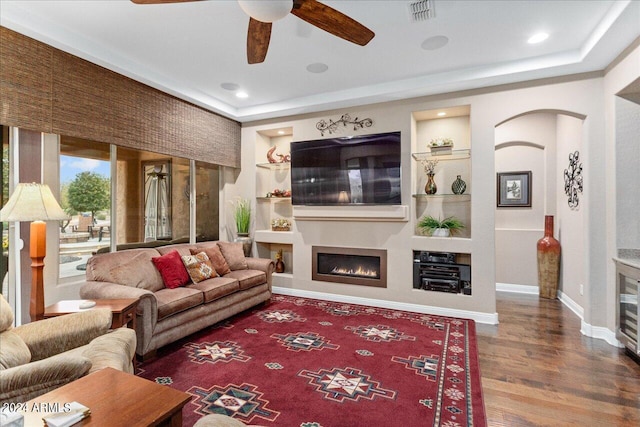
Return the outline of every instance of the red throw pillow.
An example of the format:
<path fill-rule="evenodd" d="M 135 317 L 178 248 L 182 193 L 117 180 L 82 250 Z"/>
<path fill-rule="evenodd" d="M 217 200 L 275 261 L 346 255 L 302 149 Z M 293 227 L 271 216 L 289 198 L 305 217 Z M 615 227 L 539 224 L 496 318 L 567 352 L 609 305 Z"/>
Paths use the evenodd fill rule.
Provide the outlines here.
<path fill-rule="evenodd" d="M 161 274 L 164 283 L 167 288 L 174 289 L 189 283 L 190 279 L 189 275 L 182 261 L 180 254 L 175 250 L 159 257 L 153 257 L 152 260 L 155 266 Z"/>

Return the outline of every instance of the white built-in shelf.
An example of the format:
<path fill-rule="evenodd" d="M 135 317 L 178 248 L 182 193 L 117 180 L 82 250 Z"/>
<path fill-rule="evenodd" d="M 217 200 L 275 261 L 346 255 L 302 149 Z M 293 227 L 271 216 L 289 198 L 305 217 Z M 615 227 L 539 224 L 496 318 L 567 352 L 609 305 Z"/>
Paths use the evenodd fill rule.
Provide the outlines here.
<path fill-rule="evenodd" d="M 255 230 L 254 235 L 254 241 L 258 243 L 264 243 L 287 244 L 293 244 L 293 231 L 274 231 L 270 230 Z"/>
<path fill-rule="evenodd" d="M 285 162 L 281 163 L 261 163 L 255 165 L 258 167 L 273 170 L 289 170 L 290 168 L 290 162 Z"/>
<path fill-rule="evenodd" d="M 434 152 L 420 152 L 412 154 L 413 158 L 418 161 L 432 159 L 436 159 L 439 161 L 460 160 L 469 159 L 471 155 L 471 149 L 460 149 L 462 150 L 457 150 Z"/>
<path fill-rule="evenodd" d="M 293 216 L 295 220 L 330 221 L 335 220 L 344 221 L 374 221 L 387 222 L 400 221 L 405 222 L 409 221 L 409 211 L 407 205 L 346 205 L 342 206 L 293 206 Z"/>
<path fill-rule="evenodd" d="M 422 193 L 423 194 L 413 194 L 412 196 L 417 199 L 445 199 L 448 201 L 452 201 L 463 202 L 471 200 L 471 195 L 467 193 L 463 194 L 444 193 L 440 194 L 436 194 L 430 195 Z"/>
<path fill-rule="evenodd" d="M 411 246 L 412 250 L 436 251 L 441 252 L 449 252 L 472 253 L 472 238 L 454 237 L 443 237 L 421 236 L 412 236 L 411 241 Z"/>
<path fill-rule="evenodd" d="M 291 197 L 257 197 L 255 198 L 259 201 L 281 202 L 291 202 Z"/>

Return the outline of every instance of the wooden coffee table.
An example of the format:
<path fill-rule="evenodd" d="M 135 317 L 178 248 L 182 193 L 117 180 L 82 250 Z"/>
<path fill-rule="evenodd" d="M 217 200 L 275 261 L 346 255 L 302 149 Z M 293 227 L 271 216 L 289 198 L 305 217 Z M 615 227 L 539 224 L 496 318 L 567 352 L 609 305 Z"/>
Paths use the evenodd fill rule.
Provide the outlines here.
<path fill-rule="evenodd" d="M 27 410 L 19 411 L 25 415 L 24 426 L 43 426 L 42 418 L 52 412 L 36 412 L 32 409 L 49 408 L 62 407 L 66 403 L 76 401 L 89 408 L 91 415 L 73 426 L 129 427 L 134 426 L 163 426 L 182 427 L 182 408 L 192 397 L 188 394 L 154 382 L 110 368 L 104 368 L 27 402 L 24 406 Z"/>
<path fill-rule="evenodd" d="M 125 325 L 135 330 L 136 326 L 136 310 L 139 299 L 95 299 L 96 305 L 88 309 L 82 309 L 79 307 L 80 303 L 87 300 L 64 300 L 49 306 L 45 308 L 44 317 L 46 318 L 84 311 L 90 310 L 94 308 L 109 308 L 112 312 L 112 322 L 111 329 L 119 328 Z"/>

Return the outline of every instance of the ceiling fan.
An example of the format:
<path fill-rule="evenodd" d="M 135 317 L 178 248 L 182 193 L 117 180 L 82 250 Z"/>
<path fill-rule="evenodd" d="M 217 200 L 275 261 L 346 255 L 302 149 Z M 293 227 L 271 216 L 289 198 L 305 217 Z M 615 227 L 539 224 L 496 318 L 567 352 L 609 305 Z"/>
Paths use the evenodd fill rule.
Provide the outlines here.
<path fill-rule="evenodd" d="M 311 24 L 340 38 L 362 46 L 366 45 L 375 35 L 372 31 L 353 19 L 334 9 L 315 0 L 237 0 L 241 7 L 250 17 L 247 39 L 247 58 L 249 64 L 261 63 L 265 60 L 269 45 L 272 23 L 290 13 Z M 130 0 L 135 4 L 153 4 L 191 2 L 199 0 Z"/>

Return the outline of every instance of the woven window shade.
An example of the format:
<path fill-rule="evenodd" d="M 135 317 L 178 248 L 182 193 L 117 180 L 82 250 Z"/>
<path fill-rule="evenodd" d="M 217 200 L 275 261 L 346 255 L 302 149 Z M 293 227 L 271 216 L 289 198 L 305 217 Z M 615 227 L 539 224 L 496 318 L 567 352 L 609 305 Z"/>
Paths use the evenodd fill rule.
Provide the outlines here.
<path fill-rule="evenodd" d="M 240 124 L 79 58 L 4 28 L 0 27 L 0 97 L 2 101 L 0 119 L 2 124 L 114 144 L 121 146 L 232 167 L 240 167 Z"/>
<path fill-rule="evenodd" d="M 0 26 L 0 124 L 14 126 L 20 122 L 22 128 L 44 132 L 51 132 L 51 65 L 53 48 Z"/>

